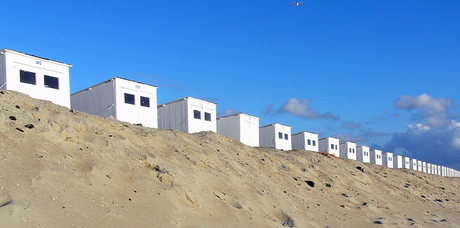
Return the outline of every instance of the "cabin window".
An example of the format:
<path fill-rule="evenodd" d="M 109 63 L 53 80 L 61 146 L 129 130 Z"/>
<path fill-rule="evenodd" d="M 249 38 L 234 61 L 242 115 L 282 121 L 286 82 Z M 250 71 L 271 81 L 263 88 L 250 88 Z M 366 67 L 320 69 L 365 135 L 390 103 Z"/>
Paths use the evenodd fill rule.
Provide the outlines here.
<path fill-rule="evenodd" d="M 349 153 L 353 152 L 352 151 L 351 147 L 350 149 L 349 147 Z"/>
<path fill-rule="evenodd" d="M 205 112 L 205 121 L 211 121 L 211 114 L 207 112 Z"/>
<path fill-rule="evenodd" d="M 44 75 L 44 86 L 48 88 L 59 89 L 59 78 L 46 75 Z"/>
<path fill-rule="evenodd" d="M 315 140 L 311 141 L 313 142 L 313 146 L 316 146 L 316 141 Z"/>
<path fill-rule="evenodd" d="M 22 70 L 20 70 L 20 81 L 21 83 L 25 83 L 29 84 L 36 85 L 36 74 L 33 72 L 26 71 Z"/>
<path fill-rule="evenodd" d="M 309 139 L 307 141 L 309 146 L 310 144 L 311 146 L 311 140 Z"/>
<path fill-rule="evenodd" d="M 355 149 L 352 149 L 352 153 L 355 153 Z"/>
<path fill-rule="evenodd" d="M 331 145 L 331 149 L 334 149 L 334 145 L 332 143 Z"/>
<path fill-rule="evenodd" d="M 150 99 L 147 97 L 145 97 L 141 96 L 140 98 L 141 106 L 146 107 L 150 107 Z"/>
<path fill-rule="evenodd" d="M 132 94 L 124 93 L 124 99 L 126 104 L 130 104 L 135 105 L 135 96 Z"/>
<path fill-rule="evenodd" d="M 279 139 L 282 139 L 283 137 L 283 135 L 280 131 L 279 133 Z"/>
<path fill-rule="evenodd" d="M 335 145 L 335 150 L 337 150 L 337 145 Z"/>
<path fill-rule="evenodd" d="M 284 134 L 285 141 L 286 140 L 288 140 L 288 134 Z"/>
<path fill-rule="evenodd" d="M 194 111 L 194 118 L 197 119 L 201 119 L 201 111 L 195 110 Z"/>

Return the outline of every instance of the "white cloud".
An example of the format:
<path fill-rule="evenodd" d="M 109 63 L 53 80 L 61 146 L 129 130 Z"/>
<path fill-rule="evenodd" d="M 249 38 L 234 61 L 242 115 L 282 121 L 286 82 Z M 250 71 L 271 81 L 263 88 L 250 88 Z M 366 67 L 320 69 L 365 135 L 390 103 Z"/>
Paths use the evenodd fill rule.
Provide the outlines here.
<path fill-rule="evenodd" d="M 408 131 L 409 134 L 418 135 L 422 134 L 426 132 L 431 129 L 429 126 L 424 125 L 420 123 L 416 123 L 418 124 L 411 124 L 407 125 Z"/>
<path fill-rule="evenodd" d="M 337 120 L 340 119 L 336 116 L 335 116 L 328 112 L 323 114 L 320 114 L 318 110 L 310 109 L 309 107 L 311 100 L 294 98 L 292 98 L 284 104 L 278 111 L 280 113 L 289 113 L 294 116 L 305 119 L 330 119 Z M 271 106 L 270 109 L 271 111 Z"/>
<path fill-rule="evenodd" d="M 394 105 L 396 109 L 401 109 L 410 111 L 415 110 L 420 111 L 424 120 L 426 125 L 438 127 L 444 126 L 448 124 L 449 122 L 448 112 L 450 107 L 453 105 L 453 100 L 441 98 L 435 99 L 430 96 L 426 94 L 419 95 L 421 96 L 414 97 L 407 95 L 403 95 L 396 100 Z"/>

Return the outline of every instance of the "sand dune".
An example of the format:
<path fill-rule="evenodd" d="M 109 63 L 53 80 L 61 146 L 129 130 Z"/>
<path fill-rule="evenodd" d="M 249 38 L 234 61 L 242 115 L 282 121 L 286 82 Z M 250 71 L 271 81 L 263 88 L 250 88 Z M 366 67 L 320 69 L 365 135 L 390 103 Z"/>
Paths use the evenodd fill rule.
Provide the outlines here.
<path fill-rule="evenodd" d="M 309 151 L 281 151 L 270 148 L 251 148 L 225 136 L 210 132 L 190 134 L 177 131 L 152 129 L 74 111 L 12 91 L 0 91 L 0 220 L 3 227 L 373 227 L 460 227 L 460 182 L 458 178 L 447 178 L 410 170 L 390 169 L 381 166 L 336 158 Z"/>

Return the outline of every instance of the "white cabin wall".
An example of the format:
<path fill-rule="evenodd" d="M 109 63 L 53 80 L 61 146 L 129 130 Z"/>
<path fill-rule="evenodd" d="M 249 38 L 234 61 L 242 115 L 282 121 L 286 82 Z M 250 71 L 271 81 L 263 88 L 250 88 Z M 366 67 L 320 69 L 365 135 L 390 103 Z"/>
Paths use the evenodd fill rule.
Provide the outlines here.
<path fill-rule="evenodd" d="M 277 138 L 277 135 L 275 135 L 275 129 L 273 125 L 267 125 L 269 126 L 264 126 L 259 128 L 259 143 L 261 147 L 267 147 L 276 148 L 275 139 L 276 136 Z"/>
<path fill-rule="evenodd" d="M 389 168 L 393 168 L 393 153 L 389 152 L 385 152 L 387 153 L 383 153 L 382 158 L 382 165 L 387 167 Z"/>
<path fill-rule="evenodd" d="M 407 169 L 411 169 L 411 161 L 409 157 L 403 157 L 403 168 Z"/>
<path fill-rule="evenodd" d="M 397 155 L 393 156 L 393 168 L 403 168 L 403 157 L 400 155 Z"/>
<path fill-rule="evenodd" d="M 244 114 L 238 114 L 239 118 L 240 138 L 240 142 L 244 143 L 246 145 L 254 147 L 258 147 L 259 145 L 259 118 L 257 117 L 251 116 Z"/>
<path fill-rule="evenodd" d="M 147 127 L 158 128 L 157 98 L 157 88 L 146 84 L 140 83 L 133 81 L 120 78 L 114 78 L 115 88 L 116 115 L 118 120 L 124 121 L 135 124 L 139 123 Z M 125 103 L 125 93 L 130 94 L 134 96 L 134 104 Z M 141 97 L 147 98 L 149 101 L 149 107 L 141 106 Z"/>
<path fill-rule="evenodd" d="M 277 138 L 276 136 L 275 141 L 276 147 L 277 149 L 288 150 L 292 150 L 291 133 L 291 127 L 286 126 L 279 124 L 274 124 Z M 282 133 L 282 139 L 281 139 L 278 137 L 279 133 Z M 287 136 L 287 140 L 286 138 Z"/>
<path fill-rule="evenodd" d="M 382 165 L 382 151 L 380 150 L 375 149 L 370 151 L 370 162 L 373 164 Z"/>
<path fill-rule="evenodd" d="M 186 99 L 188 110 L 188 133 L 192 133 L 204 131 L 208 131 L 217 132 L 216 109 L 216 104 L 202 100 L 188 97 Z M 201 118 L 199 119 L 194 118 L 194 110 L 197 110 L 201 112 Z M 205 113 L 209 113 L 211 116 L 210 121 L 205 120 Z"/>
<path fill-rule="evenodd" d="M 92 114 L 102 117 L 112 117 L 117 118 L 116 113 L 115 95 L 114 84 L 113 80 L 109 80 L 94 86 L 78 92 L 71 95 L 71 108 L 85 113 Z"/>
<path fill-rule="evenodd" d="M 0 54 L 0 89 L 8 90 L 7 89 L 6 80 L 6 69 L 5 58 L 5 54 Z"/>
<path fill-rule="evenodd" d="M 356 148 L 356 157 L 357 161 L 359 161 L 365 163 L 370 163 L 370 148 L 366 146 L 362 145 Z"/>
<path fill-rule="evenodd" d="M 161 129 L 170 129 L 183 131 L 188 132 L 188 121 L 189 116 L 187 104 L 185 98 L 180 100 L 176 101 L 162 105 L 159 105 L 157 108 L 159 118 L 158 119 L 158 127 Z"/>
<path fill-rule="evenodd" d="M 40 58 L 33 56 L 8 50 L 3 50 L 4 54 L 4 61 L 3 61 L 5 72 L 5 81 L 0 86 L 6 81 L 6 89 L 16 91 L 27 94 L 33 98 L 47 100 L 59 105 L 70 108 L 70 96 L 69 73 L 69 69 L 70 65 Z M 35 73 L 35 84 L 31 84 L 20 82 L 20 71 L 22 70 Z M 44 79 L 45 75 L 53 77 L 58 79 L 58 89 L 46 87 Z"/>
<path fill-rule="evenodd" d="M 221 134 L 234 139 L 241 142 L 240 134 L 239 134 L 241 126 L 240 123 L 240 117 L 236 115 L 232 115 L 234 116 L 230 116 L 217 119 L 217 133 Z"/>

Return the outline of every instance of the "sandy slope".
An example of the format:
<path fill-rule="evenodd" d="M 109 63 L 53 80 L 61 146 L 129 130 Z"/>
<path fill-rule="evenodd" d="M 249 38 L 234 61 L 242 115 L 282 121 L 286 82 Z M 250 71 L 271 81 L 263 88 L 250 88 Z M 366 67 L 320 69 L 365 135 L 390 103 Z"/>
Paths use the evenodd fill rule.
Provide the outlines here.
<path fill-rule="evenodd" d="M 390 169 L 380 166 L 335 158 L 308 151 L 280 151 L 268 148 L 251 148 L 229 138 L 210 132 L 191 134 L 176 131 L 152 129 L 94 116 L 75 111 L 11 91 L 0 91 L 0 215 L 1 227 L 284 227 L 460 227 L 460 180 L 430 175 L 415 171 Z"/>

